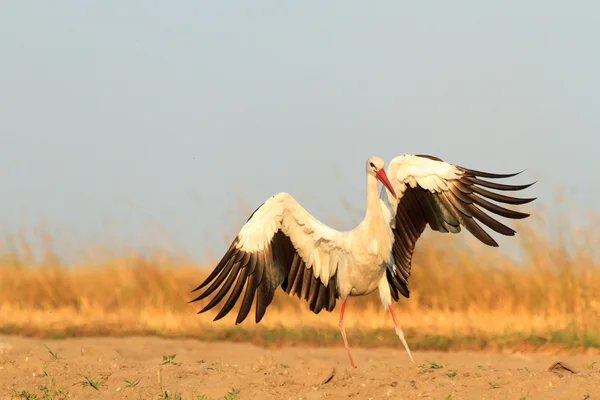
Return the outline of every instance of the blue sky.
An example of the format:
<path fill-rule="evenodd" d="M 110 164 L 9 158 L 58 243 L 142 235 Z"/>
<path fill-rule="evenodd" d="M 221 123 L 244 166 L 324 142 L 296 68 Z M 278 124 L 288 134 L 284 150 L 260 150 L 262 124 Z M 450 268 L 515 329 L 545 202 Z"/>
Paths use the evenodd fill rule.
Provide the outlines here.
<path fill-rule="evenodd" d="M 373 154 L 388 160 L 404 153 L 426 153 L 472 168 L 502 172 L 528 169 L 517 181 L 540 180 L 528 193 L 539 197 L 538 204 L 553 205 L 557 189 L 566 191 L 580 210 L 599 210 L 600 190 L 592 177 L 599 168 L 600 92 L 600 6 L 593 2 L 452 2 L 264 1 L 248 2 L 64 1 L 51 3 L 14 1 L 4 4 L 0 19 L 0 179 L 3 188 L 0 221 L 4 233 L 31 232 L 39 225 L 54 234 L 63 255 L 86 242 L 133 246 L 141 249 L 170 240 L 172 249 L 202 260 L 224 250 L 251 210 L 272 194 L 287 190 L 318 218 L 342 230 L 354 224 L 341 204 L 343 198 L 360 211 L 364 208 L 364 161 Z"/>

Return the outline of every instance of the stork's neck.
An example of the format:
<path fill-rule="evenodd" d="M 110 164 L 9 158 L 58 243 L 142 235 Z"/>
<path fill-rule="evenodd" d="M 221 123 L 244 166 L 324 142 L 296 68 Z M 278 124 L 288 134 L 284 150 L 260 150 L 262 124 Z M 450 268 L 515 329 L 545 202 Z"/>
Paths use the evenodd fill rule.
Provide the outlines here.
<path fill-rule="evenodd" d="M 385 223 L 381 207 L 380 199 L 378 193 L 378 182 L 376 178 L 371 174 L 367 174 L 367 191 L 366 195 L 367 199 L 365 220 L 363 221 L 368 225 L 381 223 Z"/>

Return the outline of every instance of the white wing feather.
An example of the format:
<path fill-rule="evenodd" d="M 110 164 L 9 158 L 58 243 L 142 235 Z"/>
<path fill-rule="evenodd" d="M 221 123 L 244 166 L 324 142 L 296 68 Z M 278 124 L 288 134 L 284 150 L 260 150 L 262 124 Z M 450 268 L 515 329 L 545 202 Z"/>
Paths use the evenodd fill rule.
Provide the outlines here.
<path fill-rule="evenodd" d="M 438 192 L 449 189 L 443 180 L 457 179 L 461 178 L 463 174 L 461 170 L 449 163 L 430 159 L 413 155 L 404 155 L 392 159 L 388 167 L 387 173 L 391 182 L 394 186 L 394 189 L 403 193 L 407 184 L 413 188 L 418 185 L 432 192 Z"/>
<path fill-rule="evenodd" d="M 307 268 L 312 268 L 314 276 L 320 279 L 325 286 L 337 270 L 338 264 L 348 252 L 344 233 L 336 230 L 320 222 L 309 213 L 288 193 L 283 192 L 273 196 L 262 205 L 242 228 L 238 235 L 239 241 L 237 246 L 241 251 L 252 252 L 262 251 L 271 241 L 276 232 L 280 230 L 289 237 L 299 255 L 305 263 Z"/>
<path fill-rule="evenodd" d="M 398 197 L 397 199 L 393 198 L 385 188 L 382 189 L 380 196 L 384 213 L 390 224 L 394 225 L 397 208 L 398 204 L 408 185 L 412 188 L 419 186 L 433 193 L 439 193 L 443 191 L 449 190 L 445 180 L 452 180 L 459 179 L 463 176 L 463 172 L 458 168 L 452 164 L 414 155 L 402 155 L 391 160 L 386 171 L 388 177 Z"/>

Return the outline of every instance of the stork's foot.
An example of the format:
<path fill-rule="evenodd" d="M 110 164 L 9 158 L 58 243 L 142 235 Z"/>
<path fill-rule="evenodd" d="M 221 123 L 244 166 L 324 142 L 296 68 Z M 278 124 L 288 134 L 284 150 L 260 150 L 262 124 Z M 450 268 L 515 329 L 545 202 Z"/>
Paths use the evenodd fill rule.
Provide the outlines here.
<path fill-rule="evenodd" d="M 395 327 L 395 331 L 407 352 L 409 357 L 413 363 L 415 362 L 412 356 L 411 352 L 405 339 L 404 334 L 402 330 L 399 326 L 396 319 L 394 311 L 392 307 L 392 304 L 389 304 L 388 308 L 392 317 L 393 322 Z"/>
<path fill-rule="evenodd" d="M 356 366 L 354 363 L 352 355 L 350 349 L 347 339 L 345 329 L 343 322 L 340 322 L 339 326 L 344 342 L 347 353 L 350 363 L 351 367 L 356 368 Z"/>
<path fill-rule="evenodd" d="M 406 341 L 402 330 L 399 326 L 395 326 L 395 331 L 398 336 L 399 337 L 407 352 L 409 357 L 413 363 L 415 362 L 413 358 L 410 350 Z"/>
<path fill-rule="evenodd" d="M 346 345 L 346 348 L 349 359 L 350 364 L 352 368 L 356 368 L 356 366 L 353 360 L 349 346 Z M 345 331 L 343 334 L 344 338 L 345 336 Z"/>
<path fill-rule="evenodd" d="M 346 300 L 347 299 L 343 300 L 341 306 L 340 315 L 339 326 L 348 356 L 350 363 L 350 365 L 354 368 L 356 368 L 353 359 L 347 339 L 344 324 L 343 318 L 346 305 Z"/>

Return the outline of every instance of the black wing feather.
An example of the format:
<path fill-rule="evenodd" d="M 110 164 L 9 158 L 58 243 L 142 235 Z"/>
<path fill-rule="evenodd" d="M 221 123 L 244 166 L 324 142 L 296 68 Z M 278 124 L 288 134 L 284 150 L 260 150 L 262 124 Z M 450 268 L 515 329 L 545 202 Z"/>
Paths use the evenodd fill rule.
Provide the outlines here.
<path fill-rule="evenodd" d="M 325 286 L 319 278 L 315 278 L 311 267 L 307 268 L 305 263 L 296 251 L 290 238 L 281 231 L 277 231 L 264 251 L 251 253 L 240 250 L 236 246 L 239 242 L 239 237 L 235 238 L 226 253 L 211 273 L 193 292 L 210 285 L 206 290 L 189 303 L 201 300 L 216 292 L 215 296 L 198 313 L 202 313 L 212 309 L 230 292 L 230 295 L 214 319 L 221 319 L 231 311 L 240 297 L 245 285 L 245 290 L 236 320 L 236 325 L 244 321 L 249 313 L 255 300 L 255 318 L 256 324 L 261 321 L 273 299 L 276 289 L 279 285 L 286 293 L 307 301 L 311 311 L 317 314 L 324 309 L 330 312 L 335 308 L 336 301 L 339 297 L 337 289 L 337 271 Z"/>
<path fill-rule="evenodd" d="M 513 236 L 516 232 L 486 213 L 481 208 L 497 215 L 512 219 L 528 218 L 529 214 L 509 209 L 490 202 L 488 199 L 506 204 L 520 205 L 532 202 L 536 198 L 519 198 L 488 191 L 487 188 L 504 191 L 517 191 L 526 189 L 535 183 L 523 185 L 509 185 L 490 182 L 479 178 L 497 179 L 513 177 L 521 173 L 499 174 L 458 167 L 463 172 L 463 176 L 457 180 L 446 181 L 450 189 L 440 193 L 433 193 L 420 187 L 411 188 L 407 186 L 397 208 L 394 232 L 395 238 L 393 249 L 393 265 L 389 265 L 386 274 L 393 300 L 399 301 L 398 292 L 408 299 L 410 294 L 408 283 L 411 271 L 412 257 L 416 243 L 428 223 L 432 230 L 444 233 L 459 233 L 462 225 L 480 241 L 490 246 L 497 247 L 497 242 L 476 222 L 478 221 L 495 231 L 506 236 Z M 437 161 L 444 161 L 436 157 L 426 155 L 417 156 Z"/>

